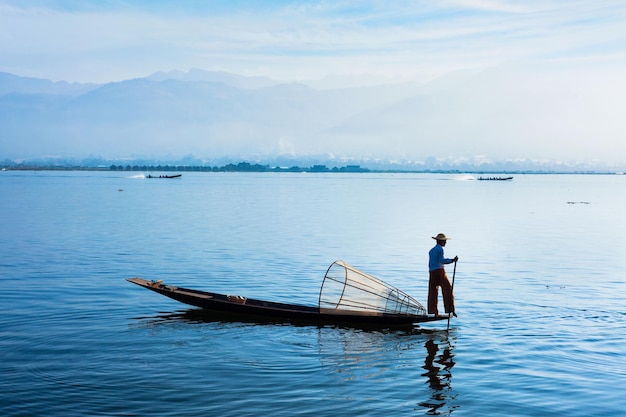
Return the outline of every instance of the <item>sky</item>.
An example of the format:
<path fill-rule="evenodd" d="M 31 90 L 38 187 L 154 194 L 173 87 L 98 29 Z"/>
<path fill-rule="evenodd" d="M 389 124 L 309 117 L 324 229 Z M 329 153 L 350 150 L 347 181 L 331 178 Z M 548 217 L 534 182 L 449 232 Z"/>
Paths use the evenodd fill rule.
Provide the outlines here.
<path fill-rule="evenodd" d="M 28 77 L 83 83 L 104 83 L 144 77 L 162 71 L 200 69 L 290 81 L 317 80 L 332 86 L 413 81 L 437 85 L 445 93 L 435 100 L 439 107 L 408 123 L 414 113 L 412 107 L 382 116 L 376 128 L 395 129 L 394 147 L 419 156 L 430 143 L 416 140 L 415 130 L 421 129 L 422 136 L 456 157 L 479 157 L 489 149 L 500 158 L 601 159 L 617 166 L 626 166 L 626 124 L 621 114 L 626 105 L 626 3 L 622 0 L 505 1 L 501 0 L 327 0 L 307 1 L 285 0 L 136 0 L 0 0 L 0 71 Z M 372 145 L 370 155 L 389 147 L 387 130 L 374 137 L 365 120 L 350 128 L 355 140 L 341 137 L 348 150 L 359 146 L 356 141 L 368 134 Z M 460 74 L 478 74 L 472 85 L 448 93 L 438 81 Z"/>
<path fill-rule="evenodd" d="M 285 0 L 188 0 L 174 1 L 152 0 L 0 0 L 0 71 L 26 76 L 73 82 L 106 82 L 146 76 L 158 71 L 199 69 L 227 71 L 243 75 L 260 75 L 283 80 L 319 79 L 330 75 L 371 76 L 392 81 L 410 79 L 425 81 L 456 71 L 478 71 L 500 65 L 521 62 L 567 60 L 578 63 L 605 65 L 613 60 L 624 63 L 626 51 L 626 3 L 618 0 L 511 1 L 491 0 L 394 1 L 362 0 L 303 1 Z"/>

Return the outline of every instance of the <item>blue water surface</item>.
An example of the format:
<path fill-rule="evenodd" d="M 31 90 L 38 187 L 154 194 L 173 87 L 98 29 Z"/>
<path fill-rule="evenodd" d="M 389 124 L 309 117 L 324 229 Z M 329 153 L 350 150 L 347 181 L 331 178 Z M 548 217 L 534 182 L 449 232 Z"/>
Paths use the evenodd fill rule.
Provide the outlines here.
<path fill-rule="evenodd" d="M 180 179 L 149 179 L 137 172 L 1 171 L 0 182 L 0 415 L 92 416 L 301 415 L 383 416 L 420 415 L 488 416 L 515 415 L 619 416 L 626 410 L 625 235 L 626 177 L 618 175 L 516 175 L 512 181 L 475 181 L 471 175 L 399 174 L 184 173 Z M 198 289 L 315 306 L 323 274 L 334 260 L 341 259 L 396 286 L 425 304 L 427 288 L 427 253 L 439 231 L 451 235 L 445 254 L 460 258 L 454 278 L 458 316 L 447 333 L 445 321 L 408 329 L 378 329 L 227 321 L 129 284 L 125 279 L 136 276 Z"/>

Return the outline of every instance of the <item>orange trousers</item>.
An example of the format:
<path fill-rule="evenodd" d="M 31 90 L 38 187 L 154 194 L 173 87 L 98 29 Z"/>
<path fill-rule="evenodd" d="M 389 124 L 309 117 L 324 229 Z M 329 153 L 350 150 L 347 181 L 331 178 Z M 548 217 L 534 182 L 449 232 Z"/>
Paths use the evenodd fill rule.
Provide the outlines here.
<path fill-rule="evenodd" d="M 441 287 L 445 312 L 448 313 L 455 312 L 454 301 L 454 297 L 451 284 L 447 276 L 445 269 L 441 268 L 429 272 L 429 279 L 428 302 L 427 300 L 429 314 L 438 314 L 438 288 Z"/>

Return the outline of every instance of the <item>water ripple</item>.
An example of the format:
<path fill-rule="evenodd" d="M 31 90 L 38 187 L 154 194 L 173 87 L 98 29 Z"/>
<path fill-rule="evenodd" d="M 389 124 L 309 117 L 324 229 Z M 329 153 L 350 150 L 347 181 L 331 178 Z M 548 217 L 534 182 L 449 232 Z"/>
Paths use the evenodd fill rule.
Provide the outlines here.
<path fill-rule="evenodd" d="M 3 207 L 0 229 L 0 415 L 94 416 L 299 415 L 385 416 L 425 415 L 620 415 L 624 409 L 626 325 L 623 295 L 626 291 L 622 208 L 626 206 L 623 176 L 518 176 L 505 187 L 478 181 L 440 181 L 458 176 L 400 175 L 301 175 L 188 173 L 178 182 L 137 180 L 127 173 L 16 173 L 0 178 Z M 432 244 L 430 236 L 441 231 L 454 235 L 446 253 L 460 255 L 455 284 L 458 317 L 447 333 L 439 323 L 405 331 L 280 323 L 237 322 L 203 313 L 127 283 L 124 278 L 138 276 L 199 289 L 265 299 L 315 305 L 321 280 L 330 262 L 340 258 L 395 285 L 425 303 L 427 288 L 427 253 Z M 588 201 L 593 204 L 566 204 L 572 201 Z"/>

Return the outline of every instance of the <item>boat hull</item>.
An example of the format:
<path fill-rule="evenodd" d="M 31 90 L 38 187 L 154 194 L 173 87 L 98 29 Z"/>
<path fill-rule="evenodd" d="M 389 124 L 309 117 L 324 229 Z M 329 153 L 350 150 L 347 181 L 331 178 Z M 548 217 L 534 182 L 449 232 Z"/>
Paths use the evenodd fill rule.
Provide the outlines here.
<path fill-rule="evenodd" d="M 348 323 L 360 325 L 389 326 L 406 326 L 418 323 L 448 319 L 448 316 L 443 316 L 399 314 L 366 314 L 359 312 L 321 310 L 317 307 L 258 300 L 236 296 L 220 294 L 167 285 L 138 278 L 129 278 L 128 281 L 135 284 L 180 302 L 211 311 L 249 318 L 276 321 L 292 321 L 316 324 L 337 324 Z"/>

